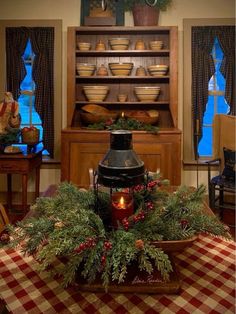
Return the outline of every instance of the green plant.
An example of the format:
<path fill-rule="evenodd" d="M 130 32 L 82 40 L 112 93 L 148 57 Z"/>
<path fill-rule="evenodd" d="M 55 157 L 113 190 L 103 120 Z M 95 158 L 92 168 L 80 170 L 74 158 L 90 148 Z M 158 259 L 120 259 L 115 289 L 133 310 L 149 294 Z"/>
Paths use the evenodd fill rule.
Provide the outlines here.
<path fill-rule="evenodd" d="M 118 227 L 113 229 L 105 222 L 110 214 L 110 193 L 99 191 L 97 200 L 93 190 L 78 189 L 73 185 L 65 182 L 60 185 L 55 196 L 38 198 L 36 204 L 31 207 L 35 215 L 22 221 L 18 222 L 16 226 L 8 225 L 10 236 L 5 232 L 0 238 L 0 246 L 16 247 L 21 248 L 24 254 L 33 255 L 39 262 L 38 271 L 48 271 L 62 277 L 64 287 L 75 281 L 78 275 L 84 277 L 89 284 L 99 277 L 105 288 L 112 282 L 120 284 L 124 281 L 130 265 L 137 265 L 139 270 L 151 274 L 155 268 L 159 270 L 164 281 L 168 281 L 172 268 L 168 255 L 160 248 L 153 243 L 157 241 L 172 241 L 185 240 L 202 233 L 207 233 L 230 238 L 227 227 L 219 221 L 217 217 L 205 214 L 203 208 L 203 201 L 205 194 L 205 188 L 202 184 L 197 190 L 182 186 L 174 194 L 160 187 L 166 182 L 157 176 L 144 183 L 134 187 L 134 196 L 135 210 L 133 214 L 119 222 Z"/>
<path fill-rule="evenodd" d="M 171 4 L 172 0 L 124 0 L 124 10 L 127 11 L 132 11 L 133 8 L 135 4 L 146 5 L 152 6 L 159 9 L 163 11 L 167 9 L 167 7 Z"/>

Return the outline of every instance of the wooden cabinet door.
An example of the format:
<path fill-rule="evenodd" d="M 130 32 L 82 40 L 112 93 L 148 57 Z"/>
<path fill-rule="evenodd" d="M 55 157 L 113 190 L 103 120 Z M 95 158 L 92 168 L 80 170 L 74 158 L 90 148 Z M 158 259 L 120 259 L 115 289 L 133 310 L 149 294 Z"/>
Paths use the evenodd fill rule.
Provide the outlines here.
<path fill-rule="evenodd" d="M 156 171 L 160 172 L 161 176 L 166 179 L 168 179 L 173 182 L 174 181 L 174 177 L 171 165 L 172 165 L 172 155 L 173 143 L 154 143 L 152 144 L 136 144 L 134 145 L 134 149 L 140 158 L 144 161 L 145 167 L 147 171 L 156 172 Z"/>
<path fill-rule="evenodd" d="M 109 135 L 96 132 L 92 135 L 88 133 L 84 134 L 78 131 L 78 133 L 69 134 L 71 133 L 62 133 L 62 180 L 67 180 L 81 187 L 89 188 L 88 187 L 90 183 L 89 169 L 97 170 L 98 164 L 104 157 L 109 148 Z M 170 180 L 171 185 L 180 185 L 180 174 L 181 170 L 180 151 L 180 143 L 181 135 L 177 133 L 170 135 L 161 135 L 153 138 L 152 135 L 135 135 L 133 139 L 133 149 L 144 163 L 147 171 L 151 171 L 153 172 L 160 171 L 162 178 Z"/>
<path fill-rule="evenodd" d="M 73 142 L 70 146 L 70 150 L 69 161 L 70 165 L 69 170 L 69 177 L 72 182 L 78 185 L 83 187 L 88 188 L 90 182 L 89 173 L 89 169 L 97 170 L 98 165 L 100 160 L 102 160 L 104 156 L 108 149 L 109 145 L 104 143 L 103 144 L 97 143 L 83 143 Z"/>

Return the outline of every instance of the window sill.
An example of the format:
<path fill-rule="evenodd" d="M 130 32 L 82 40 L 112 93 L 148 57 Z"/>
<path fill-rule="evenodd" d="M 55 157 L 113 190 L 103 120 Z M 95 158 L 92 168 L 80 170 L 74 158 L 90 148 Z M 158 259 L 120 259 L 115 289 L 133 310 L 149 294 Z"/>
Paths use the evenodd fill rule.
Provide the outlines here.
<path fill-rule="evenodd" d="M 42 169 L 53 168 L 60 169 L 61 165 L 61 164 L 60 160 L 51 158 L 47 156 L 43 156 L 42 159 L 42 167 L 41 167 Z"/>
<path fill-rule="evenodd" d="M 183 170 L 196 170 L 197 168 L 202 171 L 207 171 L 208 169 L 208 164 L 206 162 L 212 159 L 199 159 L 198 162 L 195 160 L 183 160 Z M 216 169 L 219 167 L 219 163 L 217 161 L 216 163 L 211 165 L 211 168 Z"/>

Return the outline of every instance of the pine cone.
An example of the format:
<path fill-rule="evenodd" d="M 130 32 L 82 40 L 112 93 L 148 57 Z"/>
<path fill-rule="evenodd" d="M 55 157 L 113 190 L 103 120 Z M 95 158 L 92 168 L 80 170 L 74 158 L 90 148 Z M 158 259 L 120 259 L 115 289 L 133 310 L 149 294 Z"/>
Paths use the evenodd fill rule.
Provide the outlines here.
<path fill-rule="evenodd" d="M 136 240 L 135 243 L 135 247 L 138 249 L 142 250 L 144 248 L 144 244 L 143 240 L 139 239 L 140 240 Z"/>

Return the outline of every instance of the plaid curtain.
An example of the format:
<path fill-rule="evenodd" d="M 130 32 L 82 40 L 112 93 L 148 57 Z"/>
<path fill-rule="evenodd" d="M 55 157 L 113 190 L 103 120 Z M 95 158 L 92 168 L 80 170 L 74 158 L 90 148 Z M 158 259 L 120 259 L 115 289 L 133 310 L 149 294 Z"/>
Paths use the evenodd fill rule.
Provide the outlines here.
<path fill-rule="evenodd" d="M 30 29 L 30 38 L 32 46 L 35 56 L 32 73 L 34 81 L 36 86 L 35 95 L 35 108 L 39 115 L 42 121 L 43 131 L 44 129 L 43 136 L 44 148 L 46 148 L 52 158 L 54 154 L 54 89 L 53 74 L 54 52 L 54 28 L 50 27 L 36 27 Z"/>
<path fill-rule="evenodd" d="M 20 95 L 20 86 L 26 74 L 24 63 L 21 56 L 23 55 L 28 39 L 30 38 L 35 57 L 32 73 L 36 87 L 35 94 L 35 108 L 39 115 L 42 121 L 43 133 L 43 139 L 44 147 L 53 159 L 54 153 L 54 84 L 53 80 L 54 48 L 54 28 L 50 27 L 34 27 L 30 28 L 26 27 L 13 27 L 11 28 L 6 28 L 6 47 L 7 69 L 7 90 L 11 92 L 16 100 Z"/>
<path fill-rule="evenodd" d="M 6 78 L 7 76 L 6 82 L 7 86 L 6 87 L 7 91 L 12 92 L 14 99 L 18 99 L 20 95 L 20 85 L 26 75 L 26 71 L 24 63 L 22 59 L 22 56 L 25 50 L 28 39 L 28 32 L 27 28 L 23 27 L 13 28 L 15 27 L 7 27 L 6 30 Z"/>
<path fill-rule="evenodd" d="M 221 66 L 220 70 L 226 81 L 225 96 L 225 98 L 230 107 L 230 112 L 231 116 L 236 114 L 235 93 L 235 27 L 233 26 L 219 26 L 216 31 L 217 32 L 217 36 L 224 54 L 224 57 Z"/>
<path fill-rule="evenodd" d="M 194 149 L 195 157 L 197 157 L 197 150 L 198 144 L 202 136 L 202 125 L 203 117 L 208 99 L 208 83 L 215 71 L 214 61 L 211 55 L 212 48 L 214 43 L 214 35 L 209 27 L 193 27 L 192 30 L 192 103 L 193 119 L 194 141 Z"/>
<path fill-rule="evenodd" d="M 231 114 L 235 113 L 235 94 L 234 90 L 235 78 L 235 63 L 234 56 L 235 42 L 233 26 L 205 26 L 203 27 L 192 27 L 192 108 L 193 130 L 194 132 L 193 137 L 195 158 L 197 158 L 198 154 L 197 150 L 198 144 L 202 137 L 202 125 L 204 113 L 206 109 L 206 105 L 208 100 L 208 84 L 210 79 L 215 72 L 214 62 L 211 53 L 215 37 L 217 36 L 224 52 L 224 59 L 221 67 L 221 71 L 226 80 L 226 89 L 225 98 L 231 108 Z"/>

